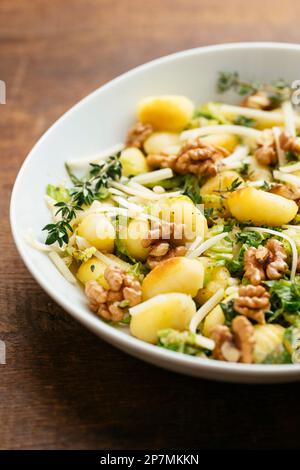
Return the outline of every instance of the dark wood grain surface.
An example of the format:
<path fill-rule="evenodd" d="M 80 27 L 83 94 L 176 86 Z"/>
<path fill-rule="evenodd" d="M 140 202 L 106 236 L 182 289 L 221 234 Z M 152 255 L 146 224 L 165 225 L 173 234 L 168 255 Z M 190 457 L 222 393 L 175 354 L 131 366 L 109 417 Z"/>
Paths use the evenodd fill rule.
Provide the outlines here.
<path fill-rule="evenodd" d="M 298 42 L 300 38 L 299 20 L 300 6 L 298 0 L 254 0 L 247 2 L 236 0 L 69 0 L 0 0 L 0 78 L 7 83 L 7 105 L 0 105 L 1 211 L 0 240 L 1 246 L 0 303 L 0 339 L 5 340 L 7 348 L 7 365 L 0 365 L 0 449 L 104 449 L 147 449 L 202 447 L 286 448 L 299 446 L 300 406 L 300 384 L 257 386 L 219 384 L 173 374 L 138 361 L 109 346 L 76 323 L 43 292 L 27 271 L 17 253 L 11 237 L 8 215 L 10 192 L 17 173 L 24 158 L 39 136 L 64 112 L 78 100 L 97 87 L 119 74 L 152 58 L 187 48 L 214 43 L 248 40 L 268 40 Z"/>

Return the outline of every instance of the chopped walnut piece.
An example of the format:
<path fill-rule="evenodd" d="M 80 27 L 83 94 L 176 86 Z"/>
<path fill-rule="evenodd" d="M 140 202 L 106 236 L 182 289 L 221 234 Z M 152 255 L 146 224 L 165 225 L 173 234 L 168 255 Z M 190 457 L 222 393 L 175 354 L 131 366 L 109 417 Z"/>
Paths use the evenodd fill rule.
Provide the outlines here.
<path fill-rule="evenodd" d="M 111 317 L 110 319 L 115 322 L 120 321 L 124 318 L 124 309 L 120 308 L 118 302 L 114 302 L 108 306 L 108 311 Z M 99 314 L 102 311 L 104 310 L 100 310 Z M 103 315 L 103 313 L 101 314 Z"/>
<path fill-rule="evenodd" d="M 218 325 L 212 330 L 211 337 L 215 342 L 215 347 L 213 351 L 213 358 L 216 359 L 230 362 L 253 363 L 254 334 L 253 336 L 254 331 L 253 326 L 247 318 L 242 316 L 236 316 L 232 322 L 232 331 L 230 331 L 229 327 L 224 325 Z"/>
<path fill-rule="evenodd" d="M 228 156 L 228 151 L 222 147 L 212 146 L 202 142 L 201 138 L 196 139 L 196 140 L 185 143 L 181 148 L 177 155 L 147 155 L 147 161 L 150 167 L 158 168 L 156 167 L 164 168 L 168 167 L 180 174 L 194 174 L 198 176 L 214 176 L 216 173 L 216 161 L 221 158 Z"/>
<path fill-rule="evenodd" d="M 288 264 L 286 263 L 287 255 L 283 245 L 281 242 L 275 239 L 269 239 L 265 246 L 260 246 L 257 248 L 251 247 L 244 252 L 244 259 L 245 277 L 255 286 L 259 284 L 266 279 L 277 280 L 283 277 L 284 273 L 288 270 Z"/>
<path fill-rule="evenodd" d="M 111 290 L 107 291 L 107 302 L 111 303 L 124 300 L 123 299 L 123 295 L 122 291 L 116 291 L 118 292 Z"/>
<path fill-rule="evenodd" d="M 263 286 L 246 285 L 239 288 L 239 295 L 234 301 L 234 310 L 243 315 L 256 321 L 261 324 L 265 323 L 264 313 L 270 309 L 270 295 Z"/>
<path fill-rule="evenodd" d="M 98 310 L 99 304 L 102 304 L 106 302 L 107 298 L 107 291 L 95 281 L 90 281 L 86 284 L 85 291 L 85 292 L 89 300 L 89 305 L 91 310 L 96 312 Z"/>
<path fill-rule="evenodd" d="M 217 146 L 208 145 L 199 138 L 183 145 L 178 154 L 174 164 L 174 171 L 178 173 L 185 174 L 190 173 L 195 174 L 198 176 L 214 176 L 216 173 L 216 161 L 221 158 L 228 156 L 229 152 L 225 148 Z"/>
<path fill-rule="evenodd" d="M 254 155 L 258 163 L 262 165 L 274 165 L 277 163 L 278 159 L 275 142 L 274 136 L 272 131 L 266 128 L 262 133 L 257 142 L 257 148 L 254 153 Z"/>
<path fill-rule="evenodd" d="M 157 241 L 166 240 L 170 243 L 177 241 L 177 244 L 184 240 L 184 231 L 185 227 L 184 224 L 175 223 L 171 222 L 171 223 L 164 221 L 159 222 L 153 222 L 150 229 L 147 234 L 143 242 L 143 247 L 148 247 L 156 243 Z"/>
<path fill-rule="evenodd" d="M 283 150 L 287 152 L 291 152 L 296 154 L 300 154 L 300 140 L 297 138 L 292 137 L 288 132 L 285 131 L 280 134 L 279 138 L 279 142 L 280 146 Z"/>
<path fill-rule="evenodd" d="M 116 266 L 108 266 L 104 272 L 104 276 L 109 285 L 109 289 L 107 290 L 100 286 L 97 281 L 91 280 L 86 283 L 85 292 L 88 298 L 91 310 L 106 320 L 111 320 L 115 322 L 120 321 L 123 319 L 126 312 L 126 308 L 121 308 L 122 302 L 125 302 L 125 306 L 131 307 L 141 302 L 142 298 L 141 285 L 135 278 Z"/>
<path fill-rule="evenodd" d="M 250 108 L 264 110 L 268 110 L 272 108 L 272 102 L 270 98 L 266 92 L 264 91 L 259 91 L 257 92 L 252 94 L 248 96 L 241 102 L 241 106 L 247 107 Z"/>
<path fill-rule="evenodd" d="M 275 239 L 269 239 L 267 242 L 266 247 L 269 251 L 269 255 L 267 264 L 266 269 L 266 274 L 268 279 L 273 280 L 277 280 L 281 278 L 288 269 L 288 266 L 286 262 L 287 258 L 287 255 L 283 245 L 281 242 Z"/>
<path fill-rule="evenodd" d="M 132 307 L 140 303 L 141 301 L 141 287 L 140 282 L 133 277 L 133 276 L 126 274 L 124 277 L 124 284 L 123 293 L 124 299 L 128 301 L 129 306 Z"/>
<path fill-rule="evenodd" d="M 148 253 L 147 264 L 151 270 L 161 262 L 173 257 L 184 256 L 188 249 L 182 244 L 177 243 L 183 243 L 184 235 L 184 226 L 185 225 L 165 222 L 157 224 L 153 224 L 152 228 L 148 232 L 142 243 L 145 248 L 152 247 Z"/>
<path fill-rule="evenodd" d="M 96 313 L 103 318 L 109 321 L 112 320 L 112 315 L 110 311 L 105 307 L 107 307 L 106 304 L 100 304 L 95 312 Z M 112 321 L 118 321 L 119 316 L 118 314 L 116 318 L 114 315 L 114 320 Z"/>
<path fill-rule="evenodd" d="M 223 354 L 222 347 L 224 344 L 229 343 L 233 345 L 233 336 L 228 326 L 224 325 L 218 325 L 212 330 L 211 335 L 211 339 L 215 342 L 215 346 L 213 352 L 213 358 L 215 359 L 222 360 L 226 360 Z"/>
<path fill-rule="evenodd" d="M 185 256 L 187 249 L 185 246 L 178 246 L 173 248 L 169 248 L 168 252 L 165 255 L 161 256 L 156 256 L 149 254 L 148 258 L 147 259 L 147 265 L 148 265 L 150 269 L 154 269 L 157 265 L 166 260 L 175 257 Z"/>
<path fill-rule="evenodd" d="M 129 147 L 133 147 L 142 148 L 145 141 L 153 132 L 153 127 L 149 124 L 143 124 L 139 122 L 139 123 L 136 124 L 129 130 L 126 141 L 126 146 Z"/>
<path fill-rule="evenodd" d="M 257 248 L 251 247 L 245 251 L 243 258 L 244 260 L 245 276 L 253 285 L 257 285 L 261 283 L 265 278 L 265 274 L 263 265 L 268 256 L 268 252 L 262 247 Z"/>
<path fill-rule="evenodd" d="M 296 201 L 298 204 L 298 202 L 300 198 L 300 189 L 296 187 L 284 185 L 285 184 L 275 184 L 270 188 L 269 192 L 279 195 L 288 199 Z"/>
<path fill-rule="evenodd" d="M 124 272 L 121 268 L 114 266 L 110 266 L 105 270 L 104 275 L 104 277 L 106 281 L 107 281 L 109 285 L 111 290 L 117 292 L 120 290 L 123 283 L 123 278 Z"/>
<path fill-rule="evenodd" d="M 254 338 L 254 327 L 246 317 L 238 316 L 233 319 L 232 324 L 232 328 L 234 335 L 235 344 L 241 353 L 240 362 L 245 363 L 253 363 L 253 353 L 255 341 Z"/>
<path fill-rule="evenodd" d="M 154 247 L 150 250 L 149 255 L 155 257 L 160 257 L 165 256 L 168 252 L 170 248 L 170 247 L 169 243 L 165 242 L 161 242 L 153 246 Z"/>
<path fill-rule="evenodd" d="M 278 160 L 275 141 L 273 133 L 271 129 L 267 129 L 262 132 L 261 136 L 258 140 L 257 144 L 257 148 L 254 153 L 255 156 L 258 162 L 263 165 L 275 165 Z M 284 131 L 279 134 L 279 145 L 282 150 L 286 152 L 291 152 L 296 154 L 300 154 L 300 139 L 292 137 L 288 132 Z"/>
<path fill-rule="evenodd" d="M 163 154 L 150 154 L 146 157 L 148 165 L 152 168 L 173 168 L 175 160 L 177 159 L 177 155 L 166 155 L 162 153 Z"/>

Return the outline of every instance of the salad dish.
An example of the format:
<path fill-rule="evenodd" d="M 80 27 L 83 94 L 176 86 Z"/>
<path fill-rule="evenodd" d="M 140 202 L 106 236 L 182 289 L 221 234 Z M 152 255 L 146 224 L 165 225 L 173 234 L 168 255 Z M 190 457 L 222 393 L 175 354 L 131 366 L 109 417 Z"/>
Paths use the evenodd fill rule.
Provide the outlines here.
<path fill-rule="evenodd" d="M 279 77 L 267 83 L 250 80 L 234 71 L 225 71 L 216 75 L 216 89 L 222 100 L 196 103 L 186 96 L 178 94 L 147 96 L 132 104 L 136 111 L 136 121 L 128 130 L 123 142 L 117 143 L 93 157 L 66 159 L 66 181 L 50 181 L 45 190 L 45 201 L 50 213 L 49 222 L 42 227 L 39 236 L 27 235 L 27 242 L 46 253 L 65 279 L 84 292 L 86 304 L 94 315 L 113 327 L 128 330 L 133 337 L 156 346 L 208 361 L 249 364 L 295 364 L 300 362 L 300 217 L 300 115 L 293 103 L 291 86 Z"/>

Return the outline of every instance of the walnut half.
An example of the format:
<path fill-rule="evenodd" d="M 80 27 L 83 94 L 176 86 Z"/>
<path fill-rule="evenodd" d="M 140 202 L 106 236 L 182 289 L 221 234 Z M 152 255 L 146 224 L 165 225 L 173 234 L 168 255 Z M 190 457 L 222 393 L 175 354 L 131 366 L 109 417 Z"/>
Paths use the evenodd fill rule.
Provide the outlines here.
<path fill-rule="evenodd" d="M 296 154 L 300 154 L 300 142 L 299 138 L 295 138 L 291 136 L 288 132 L 285 131 L 280 134 L 279 138 L 279 142 L 280 146 L 284 151 L 288 152 L 288 151 Z"/>
<path fill-rule="evenodd" d="M 287 199 L 294 200 L 299 206 L 300 194 L 300 190 L 299 188 L 278 183 L 271 186 L 269 192 L 279 195 L 286 198 Z"/>
<path fill-rule="evenodd" d="M 274 165 L 277 163 L 278 159 L 276 148 L 275 139 L 272 130 L 268 129 L 262 131 L 261 135 L 257 142 L 257 148 L 254 153 L 254 155 L 258 163 L 262 165 Z"/>
<path fill-rule="evenodd" d="M 244 252 L 244 259 L 245 277 L 255 286 L 259 284 L 266 279 L 275 280 L 281 279 L 288 269 L 288 265 L 286 262 L 287 258 L 287 254 L 282 243 L 275 239 L 269 239 L 265 246 L 260 246 L 257 248 L 251 247 Z"/>
<path fill-rule="evenodd" d="M 230 331 L 229 327 L 224 325 L 217 325 L 212 332 L 211 337 L 215 342 L 215 347 L 213 351 L 213 358 L 229 362 L 253 363 L 254 337 L 254 330 L 253 326 L 247 318 L 243 316 L 236 316 L 232 322 L 232 331 Z"/>
<path fill-rule="evenodd" d="M 187 250 L 183 243 L 184 233 L 184 224 L 178 224 L 165 222 L 161 223 L 153 224 L 142 243 L 145 248 L 151 247 L 148 254 L 147 263 L 150 269 L 154 269 L 161 262 L 174 257 L 183 256 L 186 254 Z"/>
<path fill-rule="evenodd" d="M 145 141 L 153 132 L 153 127 L 149 124 L 143 124 L 139 122 L 136 124 L 129 130 L 126 141 L 126 146 L 129 147 L 133 147 L 142 148 Z"/>
<path fill-rule="evenodd" d="M 234 310 L 239 313 L 256 321 L 261 324 L 265 323 L 264 313 L 270 309 L 270 295 L 263 286 L 246 285 L 239 288 L 239 295 L 234 301 Z"/>
<path fill-rule="evenodd" d="M 264 110 L 268 110 L 272 108 L 272 102 L 266 91 L 260 90 L 248 96 L 241 102 L 241 106 L 247 107 L 250 108 Z"/>
<path fill-rule="evenodd" d="M 177 155 L 147 155 L 147 161 L 150 167 L 158 168 L 156 167 L 164 168 L 168 167 L 180 174 L 194 174 L 197 176 L 203 176 L 207 177 L 216 175 L 217 170 L 216 165 L 218 159 L 228 156 L 229 152 L 225 148 L 206 144 L 198 137 L 196 140 L 190 141 L 183 145 Z"/>
<path fill-rule="evenodd" d="M 228 156 L 228 151 L 222 147 L 209 145 L 205 143 L 199 138 L 194 141 L 188 142 L 182 146 L 174 165 L 174 170 L 178 173 L 184 173 L 182 174 L 190 173 L 195 174 L 198 176 L 212 176 L 216 175 L 216 163 L 218 159 Z"/>
<path fill-rule="evenodd" d="M 91 280 L 86 283 L 85 292 L 88 298 L 90 309 L 106 320 L 111 320 L 115 322 L 122 320 L 127 310 L 123 307 L 131 307 L 138 304 L 142 301 L 142 293 L 140 283 L 132 276 L 128 274 L 123 270 L 115 266 L 108 266 L 104 272 L 104 276 L 109 286 L 108 290 L 104 289 L 97 281 Z"/>
<path fill-rule="evenodd" d="M 268 252 L 265 247 L 257 247 L 259 248 L 249 247 L 244 253 L 243 257 L 245 272 L 245 276 L 253 285 L 257 285 L 261 283 L 261 282 L 265 280 L 264 263 L 268 256 Z"/>

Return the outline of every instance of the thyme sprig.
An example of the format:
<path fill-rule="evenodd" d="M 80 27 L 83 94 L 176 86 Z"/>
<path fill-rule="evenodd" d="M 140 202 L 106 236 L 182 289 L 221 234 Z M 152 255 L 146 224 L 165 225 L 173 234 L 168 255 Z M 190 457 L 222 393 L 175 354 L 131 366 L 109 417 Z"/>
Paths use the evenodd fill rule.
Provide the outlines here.
<path fill-rule="evenodd" d="M 233 124 L 236 125 L 247 127 L 254 127 L 256 126 L 256 122 L 254 119 L 241 115 L 239 116 L 238 116 L 234 119 Z"/>
<path fill-rule="evenodd" d="M 231 184 L 227 189 L 228 192 L 233 192 L 239 188 L 241 186 L 242 182 L 239 178 L 237 178 L 233 180 Z"/>
<path fill-rule="evenodd" d="M 287 82 L 282 79 L 275 80 L 268 84 L 261 83 L 257 81 L 245 81 L 240 79 L 238 72 L 220 72 L 217 83 L 217 91 L 220 93 L 224 93 L 230 90 L 232 90 L 242 96 L 254 94 L 259 91 L 264 91 L 270 99 L 273 108 L 277 107 L 284 101 L 290 99 L 291 93 L 291 88 Z"/>
<path fill-rule="evenodd" d="M 242 183 L 241 179 L 237 178 L 235 178 L 232 182 L 226 189 L 222 189 L 214 190 L 214 192 L 219 193 L 223 198 L 223 194 L 229 192 L 233 192 L 238 189 L 241 185 Z"/>
<path fill-rule="evenodd" d="M 219 72 L 219 75 L 217 83 L 217 89 L 219 93 L 223 93 L 232 89 L 240 95 L 245 95 L 251 93 L 255 93 L 260 88 L 260 84 L 257 82 L 242 81 L 239 76 L 238 72 Z"/>
<path fill-rule="evenodd" d="M 42 229 L 48 232 L 47 238 L 45 242 L 48 246 L 58 241 L 59 246 L 62 247 L 64 243 L 68 243 L 69 239 L 69 234 L 74 232 L 70 221 L 76 218 L 78 211 L 82 210 L 82 205 L 91 205 L 94 200 L 102 200 L 108 197 L 109 191 L 109 182 L 112 180 L 117 180 L 121 177 L 122 167 L 119 158 L 119 154 L 109 157 L 106 161 L 99 164 L 90 163 L 91 169 L 86 177 L 82 179 L 77 178 L 72 172 L 69 166 L 66 165 L 67 172 L 74 186 L 70 191 L 70 199 L 66 202 L 61 201 L 54 205 L 58 208 L 54 216 L 61 215 L 61 220 L 55 223 L 48 224 Z"/>

